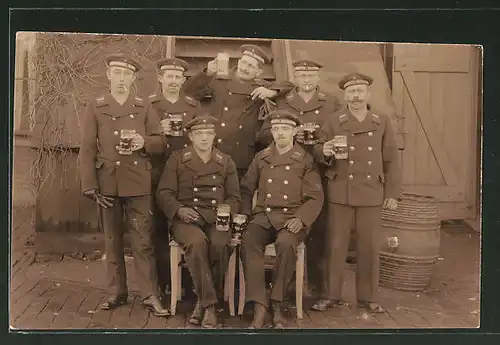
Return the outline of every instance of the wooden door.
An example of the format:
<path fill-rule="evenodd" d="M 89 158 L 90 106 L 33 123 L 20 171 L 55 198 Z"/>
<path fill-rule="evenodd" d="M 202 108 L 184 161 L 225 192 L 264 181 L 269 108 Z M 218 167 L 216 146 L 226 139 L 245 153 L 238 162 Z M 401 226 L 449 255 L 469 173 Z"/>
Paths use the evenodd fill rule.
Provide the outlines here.
<path fill-rule="evenodd" d="M 398 113 L 403 115 L 404 134 L 402 158 L 403 183 L 405 191 L 419 193 L 436 197 L 440 201 L 441 219 L 475 219 L 478 213 L 478 181 L 479 171 L 478 156 L 480 148 L 478 130 L 479 113 L 478 100 L 478 80 L 481 52 L 475 47 L 460 45 L 394 44 L 393 96 Z"/>

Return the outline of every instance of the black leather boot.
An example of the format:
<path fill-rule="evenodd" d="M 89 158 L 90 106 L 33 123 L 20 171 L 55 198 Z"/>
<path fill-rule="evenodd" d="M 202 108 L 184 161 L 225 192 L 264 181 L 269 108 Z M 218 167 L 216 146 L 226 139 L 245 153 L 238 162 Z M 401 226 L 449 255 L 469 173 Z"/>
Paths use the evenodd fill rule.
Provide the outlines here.
<path fill-rule="evenodd" d="M 254 317 L 252 322 L 250 326 L 248 327 L 251 329 L 258 329 L 263 328 L 265 323 L 267 311 L 267 308 L 263 305 L 259 303 L 255 302 L 254 307 Z"/>
<path fill-rule="evenodd" d="M 161 317 L 165 317 L 170 315 L 170 311 L 168 309 L 164 308 L 160 301 L 158 297 L 154 296 L 149 296 L 149 297 L 145 299 L 142 303 L 145 308 L 152 312 L 156 316 Z"/>
<path fill-rule="evenodd" d="M 217 320 L 215 304 L 210 306 L 204 309 L 202 324 L 202 328 L 208 329 L 215 328 L 217 325 Z"/>
<path fill-rule="evenodd" d="M 116 295 L 112 295 L 107 298 L 106 301 L 101 304 L 100 307 L 103 310 L 111 310 L 123 305 L 127 304 L 127 295 L 125 294 L 118 294 Z"/>
<path fill-rule="evenodd" d="M 203 312 L 204 310 L 199 300 L 198 300 L 194 308 L 190 318 L 189 321 L 189 323 L 196 325 L 200 325 L 201 322 L 203 318 Z"/>
<path fill-rule="evenodd" d="M 274 328 L 279 329 L 287 328 L 286 327 L 286 320 L 281 311 L 282 302 L 274 301 L 272 301 L 273 316 L 273 320 Z"/>

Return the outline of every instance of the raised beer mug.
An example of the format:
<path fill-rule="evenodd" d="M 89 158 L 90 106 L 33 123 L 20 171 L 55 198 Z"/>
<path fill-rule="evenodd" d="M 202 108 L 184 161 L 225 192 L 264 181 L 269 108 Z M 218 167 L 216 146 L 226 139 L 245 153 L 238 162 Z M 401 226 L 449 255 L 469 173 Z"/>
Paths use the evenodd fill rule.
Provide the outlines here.
<path fill-rule="evenodd" d="M 134 136 L 136 133 L 136 131 L 132 129 L 122 129 L 120 132 L 120 142 L 118 146 L 118 153 L 121 155 L 132 155 L 132 140 Z"/>
<path fill-rule="evenodd" d="M 222 77 L 227 77 L 229 74 L 229 54 L 225 53 L 218 53 L 216 58 L 217 72 L 217 76 Z"/>
<path fill-rule="evenodd" d="M 231 210 L 230 206 L 226 204 L 219 204 L 217 208 L 216 221 L 216 230 L 219 231 L 228 231 L 230 230 L 230 226 Z"/>

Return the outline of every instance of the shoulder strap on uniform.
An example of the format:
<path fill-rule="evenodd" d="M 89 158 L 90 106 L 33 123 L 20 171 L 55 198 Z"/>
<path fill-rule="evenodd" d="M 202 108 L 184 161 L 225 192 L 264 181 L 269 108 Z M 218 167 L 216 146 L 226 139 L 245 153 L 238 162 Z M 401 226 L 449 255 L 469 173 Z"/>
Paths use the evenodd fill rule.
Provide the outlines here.
<path fill-rule="evenodd" d="M 139 97 L 135 96 L 137 97 L 134 97 L 134 104 L 140 106 L 144 106 L 144 102 L 143 98 Z"/>
<path fill-rule="evenodd" d="M 339 120 L 340 124 L 344 123 L 348 121 L 348 117 L 347 114 L 342 114 L 339 116 Z"/>
<path fill-rule="evenodd" d="M 214 149 L 215 157 L 216 162 L 223 167 L 223 175 L 226 176 L 227 176 L 228 166 L 229 157 L 228 155 L 223 153 L 217 149 L 216 148 L 212 148 Z"/>
<path fill-rule="evenodd" d="M 304 153 L 303 149 L 301 149 L 297 148 L 294 153 L 293 153 L 291 158 L 299 162 L 302 161 L 303 157 L 304 157 Z"/>
<path fill-rule="evenodd" d="M 148 98 L 151 103 L 155 103 L 159 101 L 159 99 L 156 93 L 154 94 L 152 94 L 148 96 Z"/>
<path fill-rule="evenodd" d="M 201 103 L 197 100 L 191 97 L 186 95 L 185 98 L 186 103 L 187 103 L 192 106 L 194 107 L 198 107 L 200 104 Z"/>
<path fill-rule="evenodd" d="M 192 159 L 192 155 L 193 155 L 191 151 L 189 150 L 185 150 L 187 151 L 183 151 L 182 156 L 182 162 L 184 163 Z"/>
<path fill-rule="evenodd" d="M 101 107 L 105 105 L 107 105 L 108 102 L 107 101 L 105 97 L 104 96 L 96 98 L 96 105 L 97 107 Z"/>
<path fill-rule="evenodd" d="M 220 151 L 216 150 L 215 153 L 215 159 L 217 163 L 221 165 L 225 165 L 225 160 L 223 155 Z"/>
<path fill-rule="evenodd" d="M 257 153 L 256 157 L 258 157 L 258 159 L 263 159 L 269 156 L 272 152 L 270 145 L 263 150 L 261 152 Z"/>
<path fill-rule="evenodd" d="M 372 121 L 375 123 L 380 124 L 380 117 L 377 115 L 373 113 L 372 114 Z"/>

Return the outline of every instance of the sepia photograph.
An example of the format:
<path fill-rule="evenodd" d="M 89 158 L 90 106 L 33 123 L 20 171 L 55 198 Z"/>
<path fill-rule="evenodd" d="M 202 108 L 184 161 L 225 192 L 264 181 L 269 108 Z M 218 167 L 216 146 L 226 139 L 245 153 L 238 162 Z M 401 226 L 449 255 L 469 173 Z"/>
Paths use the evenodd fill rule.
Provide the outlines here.
<path fill-rule="evenodd" d="M 13 126 L 10 247 L 9 316 L 11 330 L 173 330 L 238 329 L 246 333 L 261 329 L 475 329 L 480 327 L 481 275 L 481 200 L 483 68 L 483 50 L 481 45 L 307 40 L 264 38 L 76 33 L 23 31 L 16 34 Z"/>

